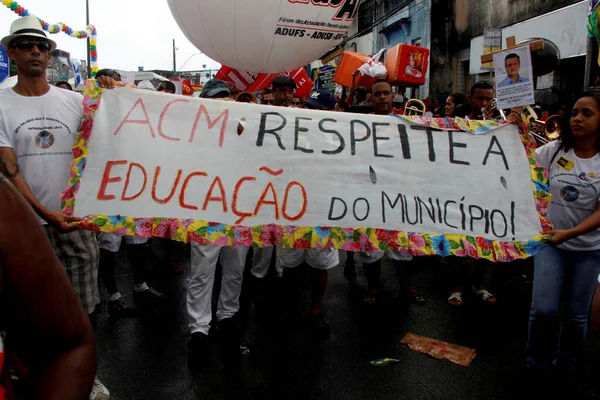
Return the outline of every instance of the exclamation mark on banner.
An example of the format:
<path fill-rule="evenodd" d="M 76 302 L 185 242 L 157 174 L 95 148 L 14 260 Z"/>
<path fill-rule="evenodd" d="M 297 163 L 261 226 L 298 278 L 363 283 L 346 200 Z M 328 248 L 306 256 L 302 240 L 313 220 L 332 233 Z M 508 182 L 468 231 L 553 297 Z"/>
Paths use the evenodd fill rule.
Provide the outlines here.
<path fill-rule="evenodd" d="M 515 217 L 515 202 L 513 201 L 511 201 L 511 214 L 510 218 L 511 224 L 511 230 L 513 237 L 512 236 L 512 241 L 515 241 L 515 225 L 514 221 Z"/>

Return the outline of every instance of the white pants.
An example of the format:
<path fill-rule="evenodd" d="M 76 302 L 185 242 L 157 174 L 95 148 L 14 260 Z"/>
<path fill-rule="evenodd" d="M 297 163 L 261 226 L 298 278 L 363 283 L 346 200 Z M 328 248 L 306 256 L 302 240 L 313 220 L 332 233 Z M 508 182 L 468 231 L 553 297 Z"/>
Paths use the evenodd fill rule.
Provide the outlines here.
<path fill-rule="evenodd" d="M 119 251 L 123 238 L 127 244 L 144 244 L 149 240 L 146 238 L 142 238 L 134 236 L 121 236 L 111 233 L 107 233 L 103 232 L 99 234 L 98 241 L 98 245 L 100 249 L 108 251 L 112 253 L 116 253 Z"/>
<path fill-rule="evenodd" d="M 277 248 L 277 259 L 282 266 L 286 268 L 294 268 L 300 265 L 305 261 L 311 267 L 320 270 L 328 270 L 339 265 L 339 254 L 338 250 L 334 248 L 301 250 L 291 249 Z"/>
<path fill-rule="evenodd" d="M 223 268 L 221 289 L 218 302 L 217 313 L 217 321 L 233 317 L 239 309 L 239 298 L 241 290 L 246 256 L 249 248 L 244 246 L 234 248 L 211 245 L 202 246 L 196 243 L 191 243 L 191 271 L 187 294 L 187 307 L 189 322 L 189 326 L 191 333 L 201 332 L 208 335 L 210 321 L 212 317 L 212 295 L 216 265 L 221 253 L 221 264 Z"/>
<path fill-rule="evenodd" d="M 253 250 L 254 254 L 253 256 L 251 273 L 257 278 L 262 279 L 267 275 L 272 259 L 273 255 L 275 251 L 275 247 L 256 248 L 256 246 Z M 275 263 L 275 268 L 278 276 L 281 277 L 283 272 L 283 268 L 279 262 L 277 257 Z"/>

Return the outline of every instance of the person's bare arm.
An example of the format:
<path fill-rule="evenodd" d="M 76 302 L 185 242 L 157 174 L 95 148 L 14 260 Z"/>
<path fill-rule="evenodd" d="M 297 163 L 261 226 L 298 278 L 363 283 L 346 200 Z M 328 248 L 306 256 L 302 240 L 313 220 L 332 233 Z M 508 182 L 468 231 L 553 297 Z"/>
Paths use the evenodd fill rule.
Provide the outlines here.
<path fill-rule="evenodd" d="M 69 232 L 78 229 L 70 222 L 75 222 L 80 219 L 66 215 L 59 212 L 50 211 L 43 207 L 32 192 L 28 184 L 19 172 L 17 160 L 13 148 L 7 147 L 0 147 L 0 159 L 4 165 L 10 181 L 24 197 L 38 215 L 49 224 L 61 232 Z"/>
<path fill-rule="evenodd" d="M 88 399 L 95 375 L 96 365 L 95 344 L 90 320 L 80 303 L 36 216 L 16 189 L 4 178 L 0 176 L 0 258 L 2 290 L 0 303 L 3 314 L 2 320 L 6 328 L 8 345 L 30 371 L 27 381 L 30 397 L 36 399 Z"/>
<path fill-rule="evenodd" d="M 553 230 L 547 234 L 551 236 L 550 243 L 557 245 L 561 244 L 567 241 L 582 235 L 584 235 L 595 230 L 600 229 L 600 207 L 595 212 L 575 227 L 571 229 L 561 230 Z"/>

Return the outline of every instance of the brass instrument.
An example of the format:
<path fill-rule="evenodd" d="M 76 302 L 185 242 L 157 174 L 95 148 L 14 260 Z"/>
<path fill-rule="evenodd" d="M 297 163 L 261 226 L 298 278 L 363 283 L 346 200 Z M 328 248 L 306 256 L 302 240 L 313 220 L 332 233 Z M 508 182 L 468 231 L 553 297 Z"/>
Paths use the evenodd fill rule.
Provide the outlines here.
<path fill-rule="evenodd" d="M 254 103 L 258 103 L 258 100 L 255 94 L 251 92 L 242 92 L 236 97 L 235 101 L 237 102 Z"/>
<path fill-rule="evenodd" d="M 538 116 L 531 106 L 524 106 L 522 112 L 522 117 L 525 123 L 526 123 L 529 127 L 532 121 L 536 121 L 538 120 Z"/>
<path fill-rule="evenodd" d="M 503 119 L 501 120 L 506 120 L 506 117 L 504 112 L 502 109 L 498 109 L 497 104 L 497 100 L 495 97 L 493 100 L 492 106 L 490 110 L 492 114 L 493 115 L 497 115 L 500 117 L 498 118 L 492 118 L 492 120 Z M 481 112 L 482 120 L 487 120 L 486 115 L 485 108 L 481 108 Z"/>
<path fill-rule="evenodd" d="M 404 115 L 407 116 L 422 116 L 425 114 L 426 110 L 426 106 L 421 100 L 415 99 L 411 99 L 406 102 L 406 104 L 404 110 Z"/>
<path fill-rule="evenodd" d="M 545 136 L 548 140 L 553 141 L 557 140 L 561 138 L 562 130 L 563 117 L 559 115 L 553 115 L 546 121 L 545 128 Z"/>
<path fill-rule="evenodd" d="M 553 115 L 545 122 L 538 120 L 533 120 L 529 121 L 529 129 L 532 134 L 538 142 L 538 143 L 542 145 L 557 140 L 561 138 L 563 117 L 559 115 Z"/>

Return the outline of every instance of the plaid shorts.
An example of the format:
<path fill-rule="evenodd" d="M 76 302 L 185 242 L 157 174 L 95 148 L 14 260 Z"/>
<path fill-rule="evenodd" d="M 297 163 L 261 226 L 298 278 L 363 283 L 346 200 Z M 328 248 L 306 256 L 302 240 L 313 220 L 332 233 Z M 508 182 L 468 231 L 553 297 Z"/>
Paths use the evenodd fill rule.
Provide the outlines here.
<path fill-rule="evenodd" d="M 47 234 L 51 244 L 56 254 L 63 265 L 66 273 L 81 302 L 83 307 L 89 314 L 93 313 L 100 299 L 97 280 L 98 276 L 99 260 L 99 251 L 97 237 L 94 232 L 82 230 L 78 230 L 68 233 L 61 233 L 48 225 L 44 225 Z"/>

